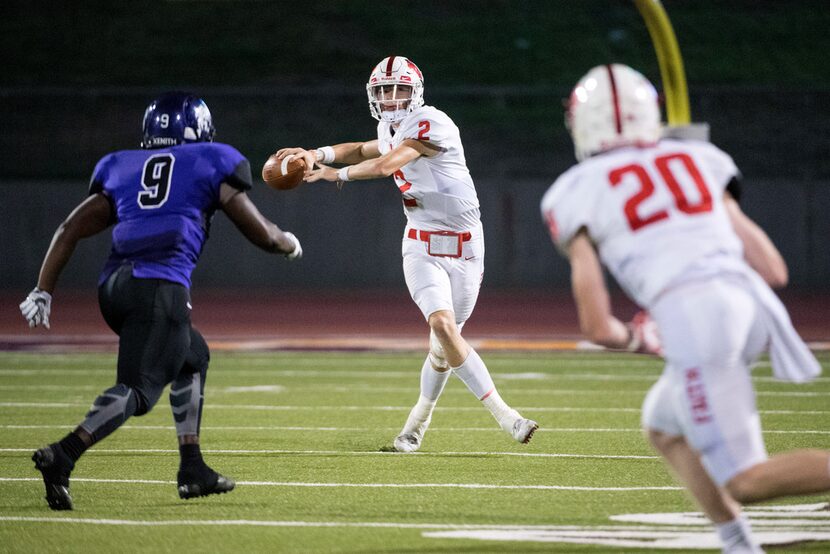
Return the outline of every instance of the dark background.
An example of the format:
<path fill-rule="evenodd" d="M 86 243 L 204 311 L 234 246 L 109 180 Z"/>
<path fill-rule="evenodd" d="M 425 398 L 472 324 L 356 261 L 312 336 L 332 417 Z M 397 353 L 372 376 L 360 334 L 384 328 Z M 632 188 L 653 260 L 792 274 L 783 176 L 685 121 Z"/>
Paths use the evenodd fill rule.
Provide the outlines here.
<path fill-rule="evenodd" d="M 138 147 L 143 109 L 156 94 L 169 89 L 188 89 L 203 97 L 211 108 L 220 141 L 234 145 L 251 160 L 255 175 L 270 152 L 284 146 L 314 146 L 374 138 L 375 121 L 369 115 L 364 86 L 372 67 L 388 54 L 407 55 L 425 72 L 425 100 L 448 113 L 458 124 L 482 205 L 487 250 L 485 286 L 506 289 L 567 287 L 567 263 L 553 250 L 539 216 L 538 200 L 555 177 L 574 163 L 572 146 L 564 126 L 562 101 L 578 78 L 594 65 L 616 61 L 637 67 L 661 88 L 655 53 L 642 19 L 630 0 L 338 2 L 184 1 L 159 2 L 4 2 L 0 4 L 0 193 L 0 289 L 27 291 L 35 282 L 39 265 L 55 227 L 86 194 L 86 183 L 97 160 L 108 151 Z M 830 290 L 830 136 L 830 4 L 825 1 L 665 1 L 684 58 L 694 119 L 710 123 L 712 141 L 733 156 L 745 176 L 743 208 L 770 233 L 790 265 L 793 289 Z M 289 264 L 256 251 L 219 213 L 193 285 L 334 288 L 402 287 L 400 238 L 405 220 L 396 188 L 387 181 L 349 183 L 344 190 L 312 185 L 280 194 L 259 184 L 251 194 L 263 213 L 301 238 L 306 254 L 301 263 Z M 108 251 L 107 235 L 83 242 L 62 278 L 61 287 L 91 287 Z"/>

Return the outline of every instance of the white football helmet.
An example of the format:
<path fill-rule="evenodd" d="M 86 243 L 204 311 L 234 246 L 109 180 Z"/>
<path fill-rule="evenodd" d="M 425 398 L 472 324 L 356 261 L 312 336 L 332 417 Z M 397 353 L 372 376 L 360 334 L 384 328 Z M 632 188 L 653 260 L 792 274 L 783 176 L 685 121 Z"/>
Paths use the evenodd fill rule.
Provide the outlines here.
<path fill-rule="evenodd" d="M 594 67 L 577 83 L 570 96 L 566 118 L 566 123 L 574 142 L 576 158 L 580 161 L 600 152 L 626 145 L 649 145 L 657 142 L 661 134 L 660 113 L 657 93 L 653 85 L 640 73 L 625 65 L 613 64 Z"/>
<path fill-rule="evenodd" d="M 423 95 L 424 82 L 422 73 L 413 62 L 403 56 L 391 56 L 383 59 L 373 70 L 366 87 L 370 110 L 373 117 L 379 121 L 397 122 L 401 120 L 410 112 L 424 104 Z M 409 94 L 407 97 L 406 92 L 408 86 Z"/>

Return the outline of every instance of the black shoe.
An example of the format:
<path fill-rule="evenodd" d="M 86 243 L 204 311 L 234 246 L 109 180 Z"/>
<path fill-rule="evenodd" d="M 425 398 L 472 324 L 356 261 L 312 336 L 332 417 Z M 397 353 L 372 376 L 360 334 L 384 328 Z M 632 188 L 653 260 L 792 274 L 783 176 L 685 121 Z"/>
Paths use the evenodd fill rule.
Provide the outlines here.
<path fill-rule="evenodd" d="M 232 491 L 235 487 L 235 482 L 231 479 L 217 473 L 206 465 L 200 468 L 192 468 L 180 469 L 177 476 L 178 486 L 178 493 L 181 499 L 187 499 L 216 494 L 222 494 Z"/>
<path fill-rule="evenodd" d="M 35 451 L 31 458 L 35 463 L 35 468 L 41 472 L 46 490 L 46 500 L 51 510 L 73 510 L 73 502 L 69 490 L 69 476 L 75 464 L 64 452 L 59 444 L 54 443 Z"/>

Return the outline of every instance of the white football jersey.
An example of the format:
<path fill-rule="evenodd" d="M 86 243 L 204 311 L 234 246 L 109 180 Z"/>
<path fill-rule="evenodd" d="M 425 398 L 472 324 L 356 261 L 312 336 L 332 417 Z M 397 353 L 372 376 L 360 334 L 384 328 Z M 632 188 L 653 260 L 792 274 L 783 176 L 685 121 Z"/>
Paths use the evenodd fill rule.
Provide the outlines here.
<path fill-rule="evenodd" d="M 653 147 L 641 148 L 633 147 L 617 149 L 588 159 L 573 167 L 558 178 L 542 198 L 541 209 L 555 243 L 562 251 L 583 227 L 597 247 L 601 260 L 624 290 L 641 306 L 648 307 L 661 292 L 674 283 L 700 275 L 724 272 L 742 262 L 743 246 L 733 229 L 724 207 L 723 198 L 726 187 L 739 172 L 730 156 L 708 142 L 670 140 L 666 138 Z"/>
<path fill-rule="evenodd" d="M 410 112 L 393 132 L 392 123 L 381 121 L 378 125 L 378 147 L 382 156 L 408 139 L 420 140 L 434 146 L 439 153 L 433 157 L 422 156 L 405 165 L 392 176 L 402 195 L 405 213 L 411 227 L 424 230 L 440 230 L 467 231 L 476 227 L 480 219 L 479 203 L 474 185 L 467 166 L 458 128 L 445 113 L 431 106 L 423 106 Z"/>

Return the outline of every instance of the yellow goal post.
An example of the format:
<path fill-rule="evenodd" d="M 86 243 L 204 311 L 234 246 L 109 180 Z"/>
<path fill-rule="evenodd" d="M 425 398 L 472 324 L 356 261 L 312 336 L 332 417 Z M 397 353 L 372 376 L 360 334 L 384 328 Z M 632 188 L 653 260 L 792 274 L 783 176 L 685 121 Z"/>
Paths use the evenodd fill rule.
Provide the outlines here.
<path fill-rule="evenodd" d="M 704 123 L 692 124 L 686 77 L 682 58 L 674 30 L 667 14 L 660 0 L 634 0 L 634 3 L 644 20 L 657 56 L 664 91 L 667 122 L 666 135 L 708 140 L 709 132 L 708 126 Z"/>

